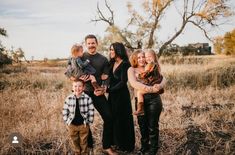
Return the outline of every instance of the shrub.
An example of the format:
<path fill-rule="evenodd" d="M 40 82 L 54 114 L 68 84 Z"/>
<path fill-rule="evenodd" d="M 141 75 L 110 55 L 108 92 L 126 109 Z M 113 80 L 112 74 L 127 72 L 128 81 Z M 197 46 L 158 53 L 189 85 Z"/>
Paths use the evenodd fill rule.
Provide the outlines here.
<path fill-rule="evenodd" d="M 0 67 L 2 67 L 6 64 L 12 64 L 12 59 L 11 59 L 6 55 L 1 52 L 0 53 Z"/>

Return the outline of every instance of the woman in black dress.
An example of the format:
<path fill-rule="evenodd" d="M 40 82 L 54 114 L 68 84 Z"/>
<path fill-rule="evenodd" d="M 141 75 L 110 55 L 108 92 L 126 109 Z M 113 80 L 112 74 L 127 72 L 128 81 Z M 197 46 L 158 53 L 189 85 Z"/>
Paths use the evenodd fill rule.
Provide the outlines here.
<path fill-rule="evenodd" d="M 110 71 L 109 75 L 110 79 L 110 85 L 108 89 L 109 97 L 108 96 L 108 101 L 110 104 L 112 109 L 113 119 L 113 145 L 117 147 L 119 150 L 124 151 L 130 152 L 134 150 L 135 144 L 134 125 L 133 120 L 131 103 L 130 98 L 130 94 L 127 86 L 127 82 L 128 78 L 127 75 L 127 71 L 130 66 L 130 65 L 126 51 L 124 45 L 121 43 L 118 42 L 111 44 L 110 49 Z"/>

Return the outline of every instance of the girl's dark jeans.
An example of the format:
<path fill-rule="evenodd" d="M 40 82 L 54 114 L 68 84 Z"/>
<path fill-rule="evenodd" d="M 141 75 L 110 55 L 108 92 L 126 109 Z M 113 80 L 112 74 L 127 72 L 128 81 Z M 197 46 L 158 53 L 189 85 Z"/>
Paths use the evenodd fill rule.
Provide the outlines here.
<path fill-rule="evenodd" d="M 152 155 L 154 155 L 156 154 L 159 147 L 158 140 L 159 142 L 159 119 L 162 109 L 162 103 L 161 98 L 159 94 L 145 94 L 144 97 L 144 115 L 140 116 L 137 117 L 141 135 L 141 144 L 142 150 L 146 150 L 149 149 L 149 153 Z"/>

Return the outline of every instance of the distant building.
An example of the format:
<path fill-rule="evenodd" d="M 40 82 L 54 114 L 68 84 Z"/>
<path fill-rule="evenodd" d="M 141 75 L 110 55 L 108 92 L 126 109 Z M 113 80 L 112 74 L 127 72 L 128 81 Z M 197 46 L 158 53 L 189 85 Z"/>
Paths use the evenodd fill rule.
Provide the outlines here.
<path fill-rule="evenodd" d="M 211 52 L 211 46 L 210 48 L 209 43 L 192 43 L 194 44 L 189 44 L 186 46 L 179 46 L 175 44 L 172 44 L 170 45 L 164 50 L 163 55 L 173 55 L 177 54 L 184 55 L 209 55 L 213 54 Z"/>
<path fill-rule="evenodd" d="M 198 55 L 211 55 L 212 54 L 211 51 L 211 46 L 210 48 L 209 43 L 195 43 L 193 44 L 188 44 L 189 47 L 193 47 L 193 48 L 197 49 Z"/>

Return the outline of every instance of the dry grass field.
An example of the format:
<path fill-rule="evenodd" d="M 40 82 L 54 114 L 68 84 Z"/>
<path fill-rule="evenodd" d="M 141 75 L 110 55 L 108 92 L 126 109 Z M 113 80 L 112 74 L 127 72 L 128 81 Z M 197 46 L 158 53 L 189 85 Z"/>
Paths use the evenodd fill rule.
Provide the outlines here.
<path fill-rule="evenodd" d="M 235 58 L 222 56 L 202 56 L 200 57 L 191 57 L 161 58 L 162 72 L 168 81 L 165 92 L 162 96 L 164 106 L 164 110 L 160 119 L 160 139 L 161 147 L 158 155 L 184 154 L 186 155 L 207 154 L 214 154 L 218 155 L 225 154 L 235 154 L 235 78 Z M 0 154 L 6 155 L 19 154 L 67 154 L 69 150 L 66 133 L 65 125 L 63 124 L 61 111 L 64 99 L 71 90 L 71 86 L 70 82 L 63 74 L 65 68 L 63 64 L 55 61 L 49 64 L 37 63 L 28 65 L 12 66 L 0 69 L 0 138 Z M 96 112 L 95 121 L 92 127 L 93 134 L 95 141 L 94 154 L 101 155 L 101 147 L 102 121 Z M 24 138 L 23 146 L 19 148 L 12 147 L 8 142 L 8 135 L 14 132 L 20 132 Z M 135 117 L 136 141 L 136 151 L 140 146 L 140 138 L 138 126 Z M 137 154 L 134 152 L 128 155 Z"/>

